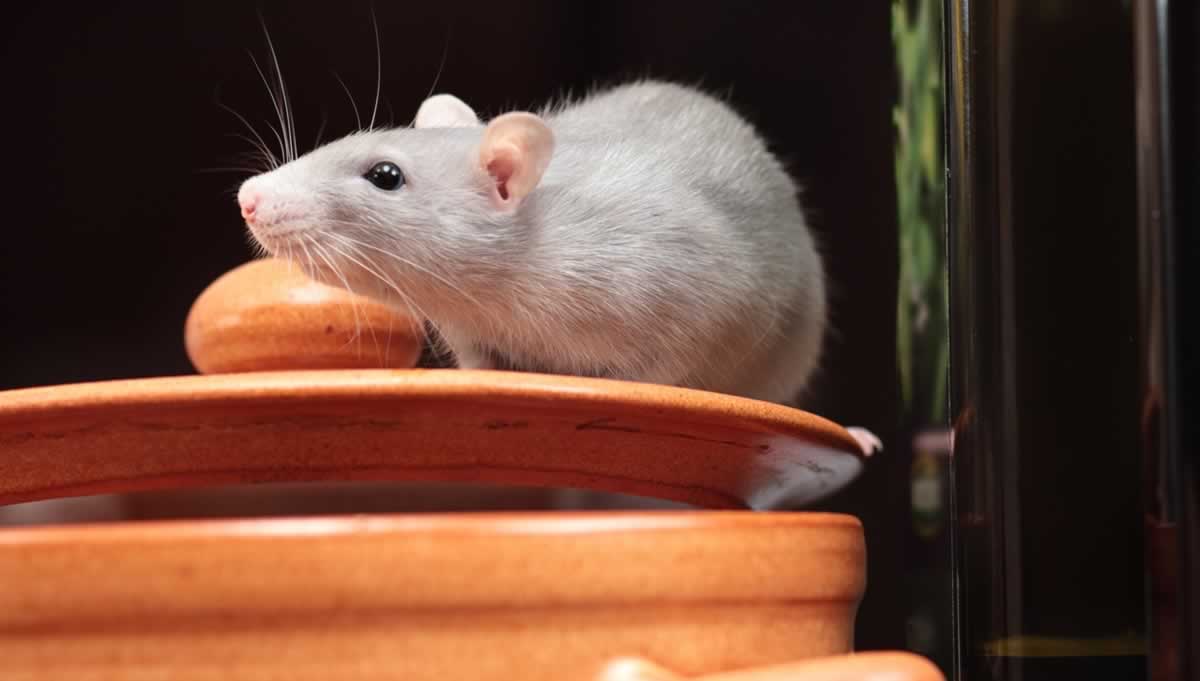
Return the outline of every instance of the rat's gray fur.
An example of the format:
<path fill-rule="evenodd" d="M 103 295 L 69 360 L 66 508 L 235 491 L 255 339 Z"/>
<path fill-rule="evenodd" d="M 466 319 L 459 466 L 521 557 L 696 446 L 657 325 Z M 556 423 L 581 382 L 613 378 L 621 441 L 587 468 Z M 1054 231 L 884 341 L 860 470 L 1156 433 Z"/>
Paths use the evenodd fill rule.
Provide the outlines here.
<path fill-rule="evenodd" d="M 370 131 L 349 135 L 245 183 L 262 194 L 269 221 L 251 225 L 254 235 L 271 254 L 297 260 L 320 279 L 408 306 L 434 323 L 464 367 L 490 368 L 502 362 L 511 368 L 599 376 L 697 388 L 786 403 L 796 399 L 818 362 L 827 319 L 823 266 L 800 206 L 795 184 L 752 127 L 724 103 L 695 89 L 646 79 L 541 112 L 555 136 L 555 153 L 539 185 L 510 213 L 494 207 L 489 198 L 492 182 L 477 160 L 484 126 Z M 361 177 L 368 168 L 385 159 L 400 165 L 408 183 L 397 192 L 382 192 Z"/>

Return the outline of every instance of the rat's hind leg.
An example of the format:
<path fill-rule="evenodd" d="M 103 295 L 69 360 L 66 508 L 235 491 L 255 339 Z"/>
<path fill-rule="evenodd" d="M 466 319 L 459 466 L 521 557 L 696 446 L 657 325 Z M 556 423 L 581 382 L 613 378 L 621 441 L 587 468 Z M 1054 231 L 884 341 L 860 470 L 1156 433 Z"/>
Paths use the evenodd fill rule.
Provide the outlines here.
<path fill-rule="evenodd" d="M 863 428 L 854 426 L 846 427 L 847 432 L 857 441 L 865 456 L 869 456 L 883 449 L 883 445 L 880 439 L 873 433 Z"/>
<path fill-rule="evenodd" d="M 472 346 L 467 346 L 459 348 L 455 348 L 454 353 L 457 367 L 461 369 L 484 370 L 492 370 L 500 368 L 494 354 L 487 351 L 482 351 Z"/>

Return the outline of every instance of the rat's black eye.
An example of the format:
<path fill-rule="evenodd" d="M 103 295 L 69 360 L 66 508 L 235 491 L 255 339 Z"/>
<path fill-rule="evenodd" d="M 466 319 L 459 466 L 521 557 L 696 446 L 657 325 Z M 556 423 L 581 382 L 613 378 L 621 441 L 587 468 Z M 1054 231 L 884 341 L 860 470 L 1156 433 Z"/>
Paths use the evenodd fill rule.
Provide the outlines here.
<path fill-rule="evenodd" d="M 380 189 L 390 191 L 398 189 L 406 182 L 403 174 L 399 167 L 393 163 L 385 161 L 374 165 L 363 177 Z"/>

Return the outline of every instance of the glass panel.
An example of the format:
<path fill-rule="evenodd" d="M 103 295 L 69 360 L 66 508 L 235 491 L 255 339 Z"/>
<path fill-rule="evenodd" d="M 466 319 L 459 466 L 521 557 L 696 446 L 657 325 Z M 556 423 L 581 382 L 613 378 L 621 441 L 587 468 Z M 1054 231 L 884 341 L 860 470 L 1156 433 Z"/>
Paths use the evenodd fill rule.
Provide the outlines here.
<path fill-rule="evenodd" d="M 949 3 L 952 406 L 955 424 L 961 672 L 966 679 L 1145 678 L 1145 646 L 1141 497 L 1137 482 L 1141 465 L 1137 201 L 1134 132 L 1133 27 L 1128 2 L 1017 1 L 994 3 L 959 1 Z"/>

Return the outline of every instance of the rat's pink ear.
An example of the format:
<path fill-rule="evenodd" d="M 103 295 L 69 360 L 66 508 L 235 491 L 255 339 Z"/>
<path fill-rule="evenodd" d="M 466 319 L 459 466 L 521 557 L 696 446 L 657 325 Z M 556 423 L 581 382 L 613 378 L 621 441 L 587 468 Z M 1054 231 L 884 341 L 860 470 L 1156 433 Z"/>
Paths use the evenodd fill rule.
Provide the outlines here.
<path fill-rule="evenodd" d="M 533 113 L 515 112 L 502 115 L 492 120 L 486 127 L 480 149 L 480 163 L 493 180 L 492 199 L 501 208 L 513 209 L 537 186 L 550 162 L 555 144 L 553 133 L 545 122 Z"/>
<path fill-rule="evenodd" d="M 448 94 L 438 94 L 426 99 L 419 108 L 414 123 L 414 128 L 469 127 L 477 126 L 480 122 L 475 112 L 466 104 L 455 96 Z"/>

